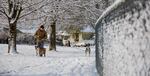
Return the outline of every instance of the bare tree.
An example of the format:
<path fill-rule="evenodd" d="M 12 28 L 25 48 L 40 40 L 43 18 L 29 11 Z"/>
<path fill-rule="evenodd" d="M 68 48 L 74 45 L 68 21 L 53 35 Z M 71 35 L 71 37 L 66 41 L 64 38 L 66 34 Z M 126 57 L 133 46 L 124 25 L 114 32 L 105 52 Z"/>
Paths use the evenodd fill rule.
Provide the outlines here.
<path fill-rule="evenodd" d="M 43 12 L 47 18 L 47 20 L 45 20 L 48 24 L 47 23 L 48 27 L 49 32 L 50 30 L 49 35 L 49 42 L 50 40 L 49 46 L 49 50 L 53 50 L 56 51 L 56 27 L 57 23 L 60 18 L 60 16 L 63 10 L 60 10 L 61 0 L 49 0 L 49 1 L 51 4 L 47 6 L 44 10 L 41 10 L 42 14 Z"/>

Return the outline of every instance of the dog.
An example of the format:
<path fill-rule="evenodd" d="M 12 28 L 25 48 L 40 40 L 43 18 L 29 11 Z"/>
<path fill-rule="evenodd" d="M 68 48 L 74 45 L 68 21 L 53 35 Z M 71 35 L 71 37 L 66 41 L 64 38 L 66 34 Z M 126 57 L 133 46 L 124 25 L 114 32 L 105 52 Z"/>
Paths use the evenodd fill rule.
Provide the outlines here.
<path fill-rule="evenodd" d="M 38 56 L 42 57 L 42 56 L 46 57 L 46 48 L 40 48 L 37 46 L 35 46 L 36 52 L 36 56 Z"/>
<path fill-rule="evenodd" d="M 85 56 L 87 56 L 87 52 L 88 53 L 90 57 L 91 50 L 89 46 L 86 46 L 85 52 Z"/>

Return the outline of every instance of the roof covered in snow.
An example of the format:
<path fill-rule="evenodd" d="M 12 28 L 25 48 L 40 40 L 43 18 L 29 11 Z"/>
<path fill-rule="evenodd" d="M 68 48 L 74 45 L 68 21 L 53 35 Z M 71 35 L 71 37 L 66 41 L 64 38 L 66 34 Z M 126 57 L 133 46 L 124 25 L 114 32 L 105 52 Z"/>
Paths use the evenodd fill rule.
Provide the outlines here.
<path fill-rule="evenodd" d="M 64 31 L 59 31 L 58 30 L 57 35 L 69 36 L 70 34 L 68 32 Z"/>

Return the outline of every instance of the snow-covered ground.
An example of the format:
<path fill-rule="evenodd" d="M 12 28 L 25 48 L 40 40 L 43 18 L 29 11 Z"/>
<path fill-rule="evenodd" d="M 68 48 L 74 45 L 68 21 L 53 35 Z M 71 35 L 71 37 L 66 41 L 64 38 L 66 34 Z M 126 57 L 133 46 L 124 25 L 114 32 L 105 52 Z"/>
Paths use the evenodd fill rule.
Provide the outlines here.
<path fill-rule="evenodd" d="M 84 50 L 85 48 L 66 47 L 62 47 L 58 46 L 57 48 L 57 52 L 51 51 L 47 51 L 46 57 L 37 57 L 35 54 L 35 50 L 33 45 L 17 45 L 17 47 L 19 54 L 17 55 L 11 55 L 7 54 L 7 45 L 3 44 L 0 44 L 0 76 L 97 76 L 96 68 L 95 67 L 95 60 L 94 47 L 92 47 L 92 53 L 90 57 L 86 56 L 85 57 Z M 48 48 L 48 46 L 46 46 L 44 47 Z"/>

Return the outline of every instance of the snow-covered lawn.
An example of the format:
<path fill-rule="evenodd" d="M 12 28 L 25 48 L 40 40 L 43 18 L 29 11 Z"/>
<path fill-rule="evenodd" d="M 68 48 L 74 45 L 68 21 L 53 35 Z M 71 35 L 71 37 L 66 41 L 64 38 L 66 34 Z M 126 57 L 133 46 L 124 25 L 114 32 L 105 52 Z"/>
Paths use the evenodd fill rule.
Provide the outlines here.
<path fill-rule="evenodd" d="M 39 57 L 35 56 L 35 51 L 34 46 L 30 45 L 17 45 L 17 47 L 19 54 L 17 55 L 10 55 L 6 53 L 7 51 L 7 45 L 3 44 L 0 44 L 0 76 L 9 76 L 7 75 L 16 76 L 97 76 L 97 74 L 95 66 L 95 60 L 94 47 L 92 47 L 92 53 L 90 57 L 86 56 L 85 57 L 84 50 L 86 48 L 80 47 L 81 48 L 69 47 L 62 47 L 58 46 L 57 48 L 57 52 L 51 51 L 47 51 L 46 57 Z M 48 48 L 48 46 L 46 46 L 44 47 Z"/>

